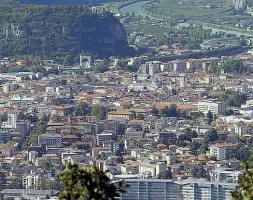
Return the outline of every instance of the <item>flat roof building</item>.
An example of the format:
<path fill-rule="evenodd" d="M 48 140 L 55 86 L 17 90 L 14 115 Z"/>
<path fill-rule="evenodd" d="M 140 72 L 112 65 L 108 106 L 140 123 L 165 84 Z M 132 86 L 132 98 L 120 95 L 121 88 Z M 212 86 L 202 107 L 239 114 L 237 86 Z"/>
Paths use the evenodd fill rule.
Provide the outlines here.
<path fill-rule="evenodd" d="M 202 181 L 196 182 L 192 180 L 180 181 L 173 182 L 172 180 L 160 179 L 161 180 L 155 179 L 125 179 L 126 183 L 129 187 L 126 188 L 126 193 L 122 195 L 121 200 L 142 200 L 146 199 L 153 200 L 181 200 L 186 199 L 188 200 L 207 199 L 232 200 L 231 191 L 239 187 L 235 184 L 224 183 L 216 182 L 206 182 Z"/>

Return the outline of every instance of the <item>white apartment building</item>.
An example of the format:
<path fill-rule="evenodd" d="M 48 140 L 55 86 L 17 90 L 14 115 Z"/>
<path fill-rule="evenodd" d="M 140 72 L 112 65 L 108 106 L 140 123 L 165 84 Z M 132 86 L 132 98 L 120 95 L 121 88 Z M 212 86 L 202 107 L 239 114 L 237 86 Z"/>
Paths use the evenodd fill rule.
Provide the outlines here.
<path fill-rule="evenodd" d="M 217 168 L 219 169 L 212 170 L 211 169 L 209 173 L 210 177 L 210 181 L 213 182 L 218 182 L 233 183 L 237 183 L 239 178 L 242 174 L 242 172 L 240 171 L 234 171 L 234 170 L 232 171 L 228 169 L 222 168 Z"/>
<path fill-rule="evenodd" d="M 249 86 L 247 84 L 243 83 L 242 85 L 235 86 L 234 89 L 236 92 L 247 93 L 249 90 Z"/>
<path fill-rule="evenodd" d="M 237 145 L 238 144 L 226 143 L 217 143 L 217 144 L 210 147 L 210 154 L 211 156 L 215 156 L 217 159 L 218 160 L 226 160 L 228 155 L 229 155 L 229 154 Z"/>
<path fill-rule="evenodd" d="M 223 102 L 219 102 L 214 100 L 200 100 L 202 101 L 198 101 L 198 111 L 204 113 L 208 113 L 209 110 L 210 112 L 211 110 L 212 114 L 216 114 L 217 115 L 221 114 L 225 112 L 225 104 Z"/>
<path fill-rule="evenodd" d="M 3 122 L 3 127 L 6 128 L 15 128 L 16 130 L 17 126 L 17 113 L 15 112 L 8 112 L 7 117 L 7 121 Z"/>
<path fill-rule="evenodd" d="M 190 180 L 173 182 L 170 180 L 160 179 L 126 179 L 126 184 L 130 186 L 125 189 L 126 193 L 122 194 L 121 199 L 124 200 L 142 200 L 146 199 L 153 200 L 196 200 L 200 199 L 205 200 L 209 199 L 232 200 L 231 191 L 238 188 L 237 184 L 232 184 L 216 182 L 198 182 Z"/>
<path fill-rule="evenodd" d="M 162 162 L 155 162 L 153 163 L 143 163 L 140 165 L 139 166 L 139 173 L 142 174 L 148 174 L 153 177 L 159 176 L 158 175 L 159 173 L 167 171 L 166 170 L 166 163 Z"/>
<path fill-rule="evenodd" d="M 23 184 L 23 188 L 28 189 L 38 189 L 39 184 L 41 179 L 41 175 L 33 173 L 32 174 L 24 175 L 23 174 L 22 180 L 23 178 L 22 186 Z"/>
<path fill-rule="evenodd" d="M 33 163 L 35 163 L 37 158 L 38 158 L 38 152 L 36 151 L 30 151 L 28 154 L 28 160 Z"/>
<path fill-rule="evenodd" d="M 234 126 L 234 131 L 235 133 L 241 135 L 239 136 L 243 136 L 247 134 L 251 134 L 253 130 L 250 126 L 246 126 L 248 125 L 241 123 L 236 124 L 232 125 Z"/>
<path fill-rule="evenodd" d="M 9 93 L 18 89 L 18 84 L 16 82 L 12 82 L 10 83 L 6 83 L 3 85 L 2 86 L 2 91 L 5 93 Z"/>

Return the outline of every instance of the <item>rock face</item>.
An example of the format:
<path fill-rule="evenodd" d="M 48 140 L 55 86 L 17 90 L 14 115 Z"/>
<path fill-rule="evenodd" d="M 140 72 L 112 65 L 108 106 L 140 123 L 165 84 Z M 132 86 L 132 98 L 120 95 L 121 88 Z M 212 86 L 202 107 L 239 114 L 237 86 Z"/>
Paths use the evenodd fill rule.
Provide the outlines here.
<path fill-rule="evenodd" d="M 0 5 L 0 41 L 0 52 L 3 56 L 26 55 L 30 55 L 39 56 L 45 58 L 51 58 L 59 56 L 74 55 L 85 52 L 95 54 L 101 58 L 113 55 L 125 56 L 133 53 L 133 51 L 128 45 L 126 33 L 121 23 L 110 13 L 104 13 L 100 15 L 96 14 L 91 14 L 88 8 L 84 6 L 48 6 L 26 5 L 22 5 Z"/>

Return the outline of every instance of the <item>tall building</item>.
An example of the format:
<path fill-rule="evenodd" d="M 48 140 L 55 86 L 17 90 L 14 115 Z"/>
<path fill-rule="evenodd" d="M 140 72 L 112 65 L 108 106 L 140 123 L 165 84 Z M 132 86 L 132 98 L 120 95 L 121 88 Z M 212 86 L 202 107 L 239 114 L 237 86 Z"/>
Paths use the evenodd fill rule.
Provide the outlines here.
<path fill-rule="evenodd" d="M 210 112 L 211 110 L 212 114 L 217 114 L 215 115 L 221 114 L 225 112 L 225 104 L 223 102 L 219 102 L 214 100 L 200 100 L 202 101 L 198 101 L 198 111 L 204 113 L 208 113 L 209 110 Z"/>
<path fill-rule="evenodd" d="M 25 189 L 38 189 L 39 183 L 40 185 L 41 175 L 36 173 L 32 173 L 30 174 L 24 174 L 22 177 L 22 184 Z"/>
<path fill-rule="evenodd" d="M 3 122 L 3 127 L 6 128 L 15 128 L 16 130 L 17 126 L 17 113 L 15 112 L 8 111 L 7 120 L 8 121 Z"/>
<path fill-rule="evenodd" d="M 216 183 L 212 182 L 204 182 L 184 181 L 180 181 L 172 182 L 171 180 L 157 179 L 125 179 L 126 183 L 129 187 L 126 188 L 126 193 L 122 195 L 121 199 L 124 200 L 184 200 L 201 200 L 205 199 L 216 200 L 232 200 L 231 191 L 238 188 L 236 184 L 223 183 L 217 182 Z"/>

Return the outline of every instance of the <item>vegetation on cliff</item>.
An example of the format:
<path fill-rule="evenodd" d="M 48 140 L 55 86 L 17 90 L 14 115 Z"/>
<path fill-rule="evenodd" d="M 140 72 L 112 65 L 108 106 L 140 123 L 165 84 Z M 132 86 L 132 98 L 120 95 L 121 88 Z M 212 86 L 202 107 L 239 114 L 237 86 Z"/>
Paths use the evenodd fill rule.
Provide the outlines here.
<path fill-rule="evenodd" d="M 50 58 L 67 61 L 69 63 L 73 62 L 73 57 L 81 53 L 89 53 L 101 58 L 103 58 L 114 55 L 117 56 L 127 56 L 133 54 L 134 50 L 128 46 L 126 33 L 121 23 L 111 13 L 95 14 L 90 13 L 90 10 L 85 6 L 52 6 L 13 4 L 4 4 L 0 6 L 0 41 L 0 52 L 2 56 L 13 56 L 30 55 L 48 59 Z"/>

